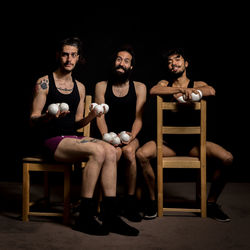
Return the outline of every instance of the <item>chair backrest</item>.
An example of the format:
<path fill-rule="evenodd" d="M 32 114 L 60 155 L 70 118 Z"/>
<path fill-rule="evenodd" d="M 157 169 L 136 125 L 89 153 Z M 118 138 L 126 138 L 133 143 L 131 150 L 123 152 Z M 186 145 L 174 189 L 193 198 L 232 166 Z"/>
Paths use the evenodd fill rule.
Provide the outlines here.
<path fill-rule="evenodd" d="M 92 96 L 90 95 L 86 95 L 85 99 L 84 112 L 84 117 L 87 117 L 89 113 L 90 112 L 89 107 L 92 101 Z M 90 128 L 91 122 L 89 123 L 85 126 L 84 127 L 77 130 L 79 133 L 83 133 L 85 137 L 86 136 L 89 137 L 90 135 Z"/>
<path fill-rule="evenodd" d="M 165 102 L 162 97 L 158 95 L 157 98 L 157 143 L 158 151 L 159 149 L 162 154 L 163 136 L 165 134 L 200 134 L 200 158 L 204 158 L 201 160 L 205 160 L 206 154 L 206 101 L 204 100 L 199 101 L 201 102 L 194 102 L 190 104 L 182 104 L 175 102 Z M 171 110 L 177 112 L 178 112 L 179 108 L 184 106 L 182 105 L 190 105 L 190 108 L 201 111 L 200 112 L 200 124 L 197 126 L 165 126 L 163 123 L 163 111 L 166 110 Z"/>

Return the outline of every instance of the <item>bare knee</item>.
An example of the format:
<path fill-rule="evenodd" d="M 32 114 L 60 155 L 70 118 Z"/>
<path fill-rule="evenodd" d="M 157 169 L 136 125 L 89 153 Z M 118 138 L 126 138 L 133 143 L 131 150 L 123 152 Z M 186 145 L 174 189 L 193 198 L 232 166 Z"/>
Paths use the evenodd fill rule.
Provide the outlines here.
<path fill-rule="evenodd" d="M 107 145 L 106 143 L 104 147 L 105 153 L 105 159 L 111 161 L 116 161 L 117 155 L 116 157 L 117 153 L 116 148 L 113 146 L 107 143 Z"/>
<path fill-rule="evenodd" d="M 135 152 L 133 148 L 134 147 L 132 147 L 128 145 L 129 146 L 125 146 L 122 150 L 124 156 L 127 160 L 131 161 L 135 160 Z"/>
<path fill-rule="evenodd" d="M 139 161 L 142 167 L 149 161 L 149 159 L 143 149 L 144 148 L 139 148 L 136 152 L 136 157 Z"/>
<path fill-rule="evenodd" d="M 102 164 L 103 164 L 103 163 L 105 160 L 105 150 L 101 145 L 97 144 L 96 145 L 96 146 L 92 152 L 90 156 L 90 158 L 91 158 L 97 162 L 97 163 Z"/>
<path fill-rule="evenodd" d="M 222 160 L 223 164 L 223 165 L 227 166 L 232 165 L 233 161 L 233 157 L 234 158 L 232 154 L 231 153 L 227 151 L 224 156 Z"/>

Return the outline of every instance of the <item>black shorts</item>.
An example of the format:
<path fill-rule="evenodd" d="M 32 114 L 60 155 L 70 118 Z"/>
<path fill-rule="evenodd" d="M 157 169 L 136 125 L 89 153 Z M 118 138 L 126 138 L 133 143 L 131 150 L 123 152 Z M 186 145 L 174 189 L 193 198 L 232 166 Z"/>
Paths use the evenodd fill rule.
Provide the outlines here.
<path fill-rule="evenodd" d="M 200 145 L 200 136 L 198 135 L 169 135 L 165 137 L 164 136 L 163 144 L 168 147 L 172 149 L 178 155 L 183 156 L 187 156 L 192 148 Z"/>

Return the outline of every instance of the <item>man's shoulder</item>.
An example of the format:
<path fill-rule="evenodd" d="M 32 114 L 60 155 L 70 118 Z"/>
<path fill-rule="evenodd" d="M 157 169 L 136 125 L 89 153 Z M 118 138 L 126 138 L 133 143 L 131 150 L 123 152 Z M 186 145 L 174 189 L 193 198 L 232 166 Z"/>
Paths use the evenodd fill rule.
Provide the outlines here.
<path fill-rule="evenodd" d="M 100 94 L 100 96 L 105 94 L 107 86 L 107 81 L 100 81 L 96 83 L 95 88 L 95 94 L 99 96 Z"/>
<path fill-rule="evenodd" d="M 202 81 L 194 81 L 194 87 L 198 87 L 207 86 L 208 84 L 206 82 Z"/>
<path fill-rule="evenodd" d="M 142 83 L 143 82 L 134 81 L 135 91 L 137 96 L 146 96 L 147 90 L 146 84 Z"/>
<path fill-rule="evenodd" d="M 84 83 L 81 82 L 77 80 L 75 80 L 76 83 L 79 90 L 85 90 L 85 86 Z"/>
<path fill-rule="evenodd" d="M 101 81 L 100 81 L 96 83 L 95 88 L 98 89 L 106 89 L 107 85 L 107 81 L 105 80 Z"/>
<path fill-rule="evenodd" d="M 49 80 L 49 76 L 47 75 L 43 75 L 45 76 L 40 77 L 37 79 L 37 83 L 41 83 L 41 82 L 46 80 L 47 82 Z"/>
<path fill-rule="evenodd" d="M 146 88 L 146 84 L 142 82 L 138 81 L 133 81 L 136 88 L 137 87 L 142 88 Z"/>
<path fill-rule="evenodd" d="M 159 80 L 156 84 L 157 85 L 163 86 L 167 86 L 169 83 L 169 81 L 162 79 L 163 80 Z"/>
<path fill-rule="evenodd" d="M 96 85 L 101 86 L 106 86 L 107 84 L 107 80 L 102 80 L 104 81 L 98 81 L 96 84 Z"/>

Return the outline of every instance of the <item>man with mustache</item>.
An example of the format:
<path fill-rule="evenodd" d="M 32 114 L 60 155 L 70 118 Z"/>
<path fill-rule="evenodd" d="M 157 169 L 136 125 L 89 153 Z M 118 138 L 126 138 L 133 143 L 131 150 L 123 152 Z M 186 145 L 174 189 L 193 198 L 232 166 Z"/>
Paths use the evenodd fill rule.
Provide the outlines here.
<path fill-rule="evenodd" d="M 145 84 L 131 79 L 131 73 L 134 67 L 135 61 L 134 51 L 131 46 L 123 46 L 116 51 L 114 58 L 112 62 L 113 63 L 110 75 L 108 80 L 99 82 L 96 84 L 95 93 L 95 99 L 96 103 L 107 103 L 109 106 L 109 112 L 103 116 L 97 118 L 97 125 L 100 132 L 101 136 L 109 132 L 114 132 L 117 134 L 125 130 L 130 137 L 129 141 L 115 145 L 117 151 L 118 161 L 122 155 L 126 162 L 126 174 L 127 193 L 124 216 L 131 221 L 137 222 L 141 221 L 141 217 L 136 206 L 137 201 L 135 195 L 137 174 L 137 170 L 135 152 L 139 146 L 138 135 L 142 127 L 142 118 L 143 108 L 146 101 L 146 92 L 147 92 Z"/>
<path fill-rule="evenodd" d="M 215 89 L 202 81 L 195 81 L 188 79 L 186 71 L 188 67 L 189 63 L 184 54 L 183 49 L 174 49 L 167 52 L 165 57 L 169 75 L 169 80 L 162 80 L 150 89 L 150 95 L 164 95 L 165 98 L 171 101 L 177 101 L 182 97 L 181 102 L 188 102 L 192 101 L 191 93 L 199 94 L 201 98 L 203 96 L 215 96 Z M 208 203 L 207 210 L 208 216 L 214 218 L 219 221 L 226 222 L 231 220 L 219 207 L 216 202 L 223 189 L 226 182 L 225 176 L 228 171 L 227 167 L 232 165 L 233 159 L 232 154 L 219 145 L 209 141 L 207 141 L 206 147 L 207 153 L 207 157 L 215 159 L 219 162 L 219 164 L 214 171 L 212 178 L 211 186 L 207 201 Z M 136 154 L 142 168 L 143 174 L 149 190 L 150 198 L 144 216 L 145 219 L 154 219 L 157 215 L 157 210 L 155 198 L 155 175 L 150 160 L 157 156 L 156 142 L 153 140 L 146 143 L 140 148 L 138 150 Z M 199 153 L 198 147 L 199 143 L 199 139 L 189 135 L 169 135 L 164 138 L 163 153 L 164 157 L 187 154 L 186 155 L 197 157 Z M 191 119 L 196 119 L 189 113 L 183 112 L 182 116 L 172 114 L 170 119 L 168 115 L 168 121 L 171 122 L 171 118 L 179 122 L 179 126 L 184 126 Z"/>
<path fill-rule="evenodd" d="M 113 146 L 101 140 L 77 135 L 77 129 L 86 125 L 98 116 L 102 116 L 103 114 L 99 114 L 93 109 L 86 118 L 83 118 L 84 111 L 85 91 L 85 86 L 80 82 L 74 79 L 72 72 L 81 58 L 81 41 L 75 37 L 63 39 L 59 44 L 57 53 L 58 61 L 58 68 L 53 72 L 38 79 L 34 96 L 30 118 L 33 125 L 38 129 L 36 140 L 40 135 L 44 147 L 55 161 L 73 163 L 88 160 L 86 165 L 82 172 L 81 200 L 80 207 L 80 212 L 73 229 L 89 234 L 98 235 L 106 235 L 110 232 L 126 235 L 137 236 L 139 231 L 125 223 L 116 213 L 114 209 L 116 201 L 116 182 L 117 170 L 116 151 Z M 103 222 L 101 225 L 95 218 L 95 204 L 93 196 L 96 184 L 98 179 L 100 180 L 104 196 L 103 200 L 104 208 L 104 213 Z M 69 111 L 59 111 L 55 114 L 48 113 L 48 106 L 53 103 L 61 103 L 66 102 L 69 106 Z"/>

